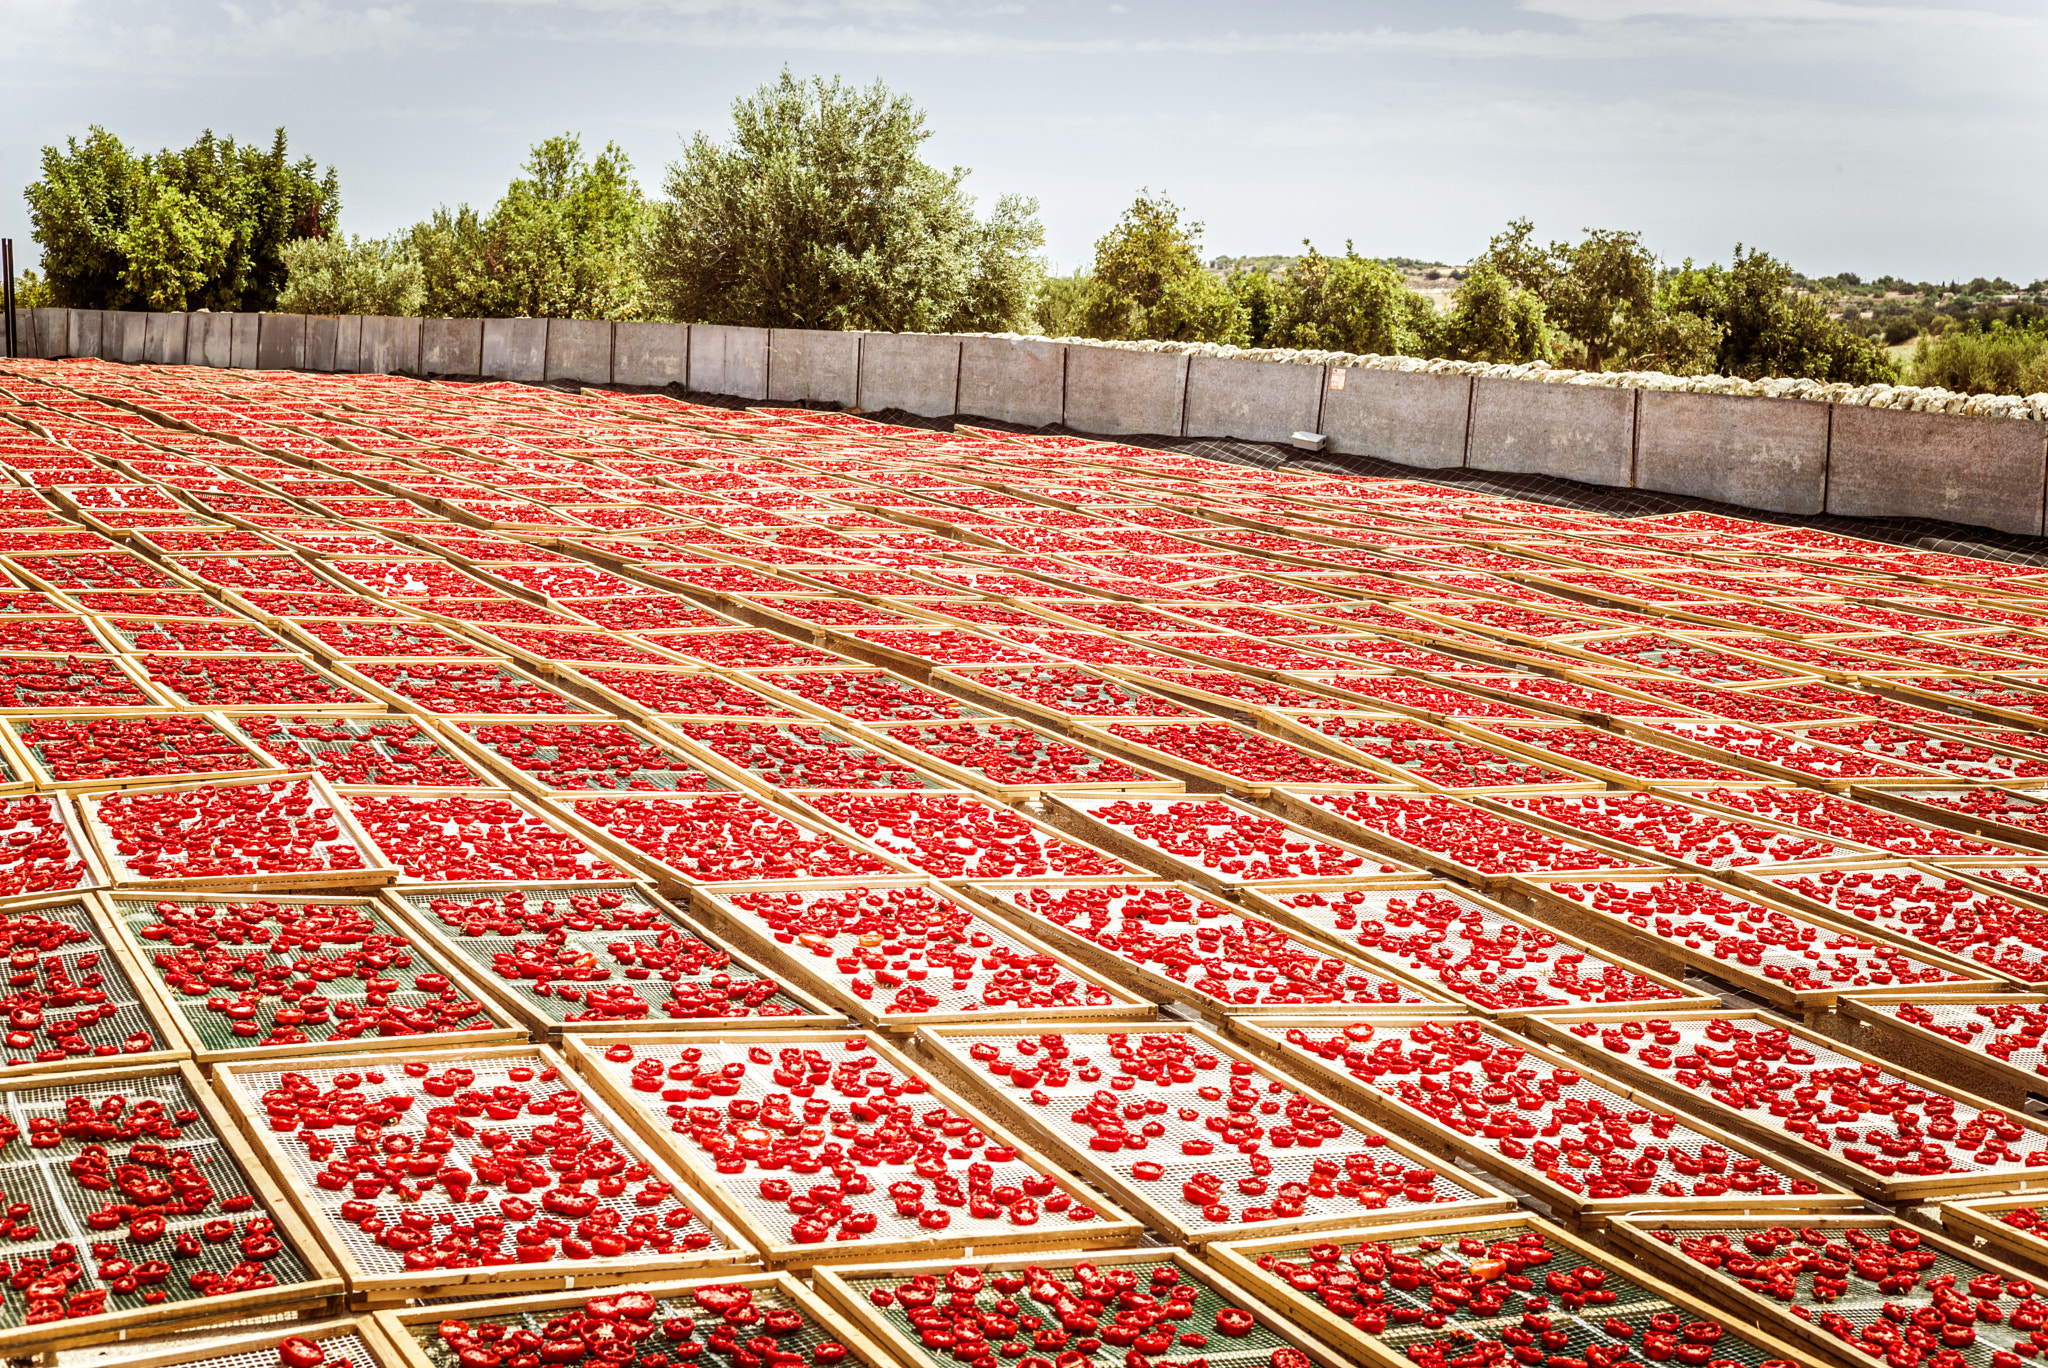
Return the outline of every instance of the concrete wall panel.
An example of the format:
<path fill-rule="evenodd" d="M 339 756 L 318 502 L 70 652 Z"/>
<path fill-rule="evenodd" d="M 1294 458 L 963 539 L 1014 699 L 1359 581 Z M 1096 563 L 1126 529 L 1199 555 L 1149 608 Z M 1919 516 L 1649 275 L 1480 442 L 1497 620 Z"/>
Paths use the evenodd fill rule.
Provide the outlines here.
<path fill-rule="evenodd" d="M 1629 487 L 1635 398 L 1632 390 L 1479 378 L 1473 396 L 1468 466 L 1478 469 L 1549 475 L 1613 487 Z"/>
<path fill-rule="evenodd" d="M 614 343 L 614 324 L 608 321 L 556 319 L 549 321 L 546 340 L 545 380 L 565 380 L 606 385 L 611 379 Z"/>
<path fill-rule="evenodd" d="M 300 370 L 306 368 L 306 315 L 266 313 L 258 316 L 257 361 L 255 368 L 265 370 Z"/>
<path fill-rule="evenodd" d="M 953 414 L 959 390 L 962 339 L 943 335 L 865 333 L 860 352 L 859 407 L 869 412 L 896 408 L 931 418 Z"/>
<path fill-rule="evenodd" d="M 344 315 L 337 318 L 335 350 L 331 368 L 336 373 L 357 373 L 363 369 L 361 348 L 363 317 L 353 315 Z"/>
<path fill-rule="evenodd" d="M 961 342 L 957 413 L 1028 426 L 1042 426 L 1061 422 L 1065 412 L 1066 345 L 1031 339 L 1012 340 L 966 336 Z"/>
<path fill-rule="evenodd" d="M 688 390 L 763 401 L 767 395 L 768 365 L 768 333 L 767 329 L 718 325 L 690 325 Z"/>
<path fill-rule="evenodd" d="M 481 373 L 487 377 L 510 381 L 539 382 L 545 378 L 549 327 L 549 320 L 523 318 L 483 319 Z"/>
<path fill-rule="evenodd" d="M 221 313 L 194 313 L 190 318 L 188 328 L 187 356 L 191 364 L 225 368 L 231 364 L 234 315 Z"/>
<path fill-rule="evenodd" d="M 1319 398 L 1326 371 L 1320 365 L 1297 365 L 1195 355 L 1190 357 L 1183 431 L 1187 436 L 1228 437 L 1254 441 L 1287 442 L 1295 431 L 1316 431 Z"/>
<path fill-rule="evenodd" d="M 339 318 L 334 315 L 305 315 L 301 368 L 309 371 L 326 373 L 336 370 L 335 360 L 339 331 Z"/>
<path fill-rule="evenodd" d="M 613 325 L 613 345 L 611 383 L 647 386 L 681 385 L 687 388 L 691 330 L 688 325 L 635 322 L 621 322 Z"/>
<path fill-rule="evenodd" d="M 144 359 L 150 364 L 173 365 L 185 364 L 187 356 L 189 315 L 182 313 L 145 315 Z"/>
<path fill-rule="evenodd" d="M 430 318 L 423 320 L 419 358 L 421 374 L 476 376 L 482 374 L 482 345 L 484 324 L 482 320 Z"/>
<path fill-rule="evenodd" d="M 1634 484 L 1641 489 L 1714 500 L 1770 512 L 1812 516 L 1822 511 L 1828 483 L 1828 407 L 1810 401 L 1644 390 L 1641 394 Z"/>
<path fill-rule="evenodd" d="M 69 343 L 69 310 L 50 308 L 23 310 L 19 316 L 25 320 L 26 336 L 23 347 L 26 354 L 44 359 L 57 359 L 68 355 Z"/>
<path fill-rule="evenodd" d="M 146 362 L 149 314 L 137 311 L 109 311 L 103 314 L 102 329 L 102 356 L 106 359 L 131 364 L 141 364 Z"/>
<path fill-rule="evenodd" d="M 361 348 L 359 360 L 360 368 L 367 373 L 386 374 L 400 372 L 422 374 L 422 319 L 412 317 L 375 316 L 363 318 Z"/>
<path fill-rule="evenodd" d="M 1064 423 L 1081 431 L 1106 434 L 1154 434 L 1180 436 L 1190 357 L 1101 347 L 1068 347 Z"/>
<path fill-rule="evenodd" d="M 231 353 L 230 366 L 239 369 L 252 369 L 257 368 L 260 336 L 261 315 L 253 313 L 237 313 L 232 316 L 230 349 Z"/>
<path fill-rule="evenodd" d="M 80 358 L 97 358 L 101 356 L 104 333 L 102 312 L 95 310 L 74 310 L 69 310 L 68 335 L 68 355 Z"/>
<path fill-rule="evenodd" d="M 855 405 L 859 382 L 859 361 L 862 336 L 859 332 L 838 331 L 771 329 L 768 338 L 768 399 L 772 402 L 836 403 L 848 407 Z"/>
<path fill-rule="evenodd" d="M 2007 419 L 1914 413 L 1843 405 L 1834 407 L 1826 512 L 1850 517 L 1922 517 L 2035 536 L 2043 532 L 2044 470 L 2048 470 L 2048 424 Z"/>
<path fill-rule="evenodd" d="M 1327 370 L 1322 397 L 1320 431 L 1329 436 L 1331 452 L 1369 456 L 1415 467 L 1436 469 L 1462 466 L 1465 461 L 1467 427 L 1471 411 L 1471 378 L 1465 376 L 1352 368 Z"/>

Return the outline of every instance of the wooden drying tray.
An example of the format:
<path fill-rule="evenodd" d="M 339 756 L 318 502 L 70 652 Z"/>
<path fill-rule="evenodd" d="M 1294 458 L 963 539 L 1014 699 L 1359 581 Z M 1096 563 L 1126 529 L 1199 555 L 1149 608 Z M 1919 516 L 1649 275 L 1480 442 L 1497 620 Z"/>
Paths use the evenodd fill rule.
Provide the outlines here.
<path fill-rule="evenodd" d="M 672 1131 L 665 1111 L 650 1114 L 650 1105 L 660 1105 L 659 1094 L 635 1093 L 625 1082 L 624 1064 L 605 1058 L 609 1048 L 620 1043 L 642 1051 L 719 1046 L 840 1048 L 852 1036 L 862 1036 L 883 1064 L 900 1075 L 922 1076 L 916 1064 L 875 1035 L 861 1032 L 697 1033 L 626 1038 L 580 1037 L 566 1041 L 565 1051 L 579 1075 L 623 1113 L 641 1140 L 695 1179 L 694 1187 L 777 1268 L 814 1268 L 818 1265 L 908 1255 L 944 1249 L 970 1259 L 1013 1253 L 1027 1258 L 1042 1250 L 1113 1247 L 1132 1243 L 1143 1235 L 1140 1224 L 1068 1174 L 1065 1156 L 1047 1157 L 1023 1144 L 988 1115 L 942 1086 L 918 1095 L 921 1104 L 939 1103 L 993 1141 L 1016 1149 L 1018 1161 L 1053 1179 L 1060 1193 L 1096 1212 L 1095 1219 L 1075 1223 L 1053 1214 L 1032 1226 L 1004 1226 L 983 1236 L 963 1229 L 935 1233 L 888 1212 L 883 1218 L 891 1225 L 909 1228 L 849 1241 L 795 1242 L 786 1227 L 762 1220 L 735 1189 L 761 1181 L 758 1169 L 731 1176 L 718 1173 L 708 1154 Z"/>

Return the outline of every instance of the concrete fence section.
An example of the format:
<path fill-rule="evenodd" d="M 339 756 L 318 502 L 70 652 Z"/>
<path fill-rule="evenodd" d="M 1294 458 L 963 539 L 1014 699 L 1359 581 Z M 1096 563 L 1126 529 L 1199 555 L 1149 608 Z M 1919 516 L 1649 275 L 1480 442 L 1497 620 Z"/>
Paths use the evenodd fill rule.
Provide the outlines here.
<path fill-rule="evenodd" d="M 767 329 L 717 325 L 691 325 L 686 390 L 729 395 L 759 401 L 765 400 L 768 392 L 769 346 Z"/>
<path fill-rule="evenodd" d="M 231 316 L 230 335 L 230 367 L 238 369 L 258 369 L 261 314 L 237 313 Z"/>
<path fill-rule="evenodd" d="M 543 378 L 548 381 L 565 380 L 583 383 L 608 384 L 612 381 L 615 324 L 606 321 L 555 319 L 547 320 Z"/>
<path fill-rule="evenodd" d="M 338 373 L 361 372 L 364 368 L 361 361 L 362 326 L 366 320 L 359 316 L 346 315 L 336 318 L 335 344 L 331 370 Z"/>
<path fill-rule="evenodd" d="M 437 375 L 477 376 L 482 374 L 484 320 L 423 319 L 419 352 L 419 365 L 421 373 Z"/>
<path fill-rule="evenodd" d="M 1414 467 L 1434 469 L 1464 466 L 1474 380 L 1465 376 L 1388 371 L 1356 368 L 1314 368 L 1322 383 L 1318 431 L 1329 437 L 1332 452 L 1372 457 Z"/>
<path fill-rule="evenodd" d="M 1814 515 L 1825 510 L 1829 464 L 1829 406 L 1798 401 L 1643 390 L 1640 394 L 1636 440 L 1635 484 L 1637 488 L 1740 505 L 1783 514 Z"/>
<path fill-rule="evenodd" d="M 631 322 L 612 324 L 613 348 L 611 366 L 611 383 L 624 385 L 661 386 L 688 375 L 692 329 L 689 325 Z"/>
<path fill-rule="evenodd" d="M 2035 422 L 1864 409 L 1846 405 L 1833 408 L 1825 512 L 1852 517 L 1922 517 L 2033 535 L 2043 533 L 2044 473 L 2048 467 L 2048 425 Z"/>
<path fill-rule="evenodd" d="M 767 338 L 767 400 L 772 403 L 798 402 L 835 403 L 852 408 L 859 399 L 861 332 L 770 329 Z"/>
<path fill-rule="evenodd" d="M 190 315 L 180 314 L 145 314 L 145 334 L 144 351 L 146 361 L 151 364 L 183 364 L 187 360 Z"/>
<path fill-rule="evenodd" d="M 26 356 L 237 368 L 404 374 L 684 388 L 769 403 L 830 403 L 871 412 L 892 409 L 928 416 L 965 415 L 1032 427 L 1058 424 L 1105 435 L 1153 434 L 1279 442 L 1304 429 L 1325 434 L 1329 450 L 1423 469 L 1464 468 L 1558 476 L 1597 486 L 1630 487 L 1782 514 L 1929 518 L 2031 535 L 2048 535 L 2048 423 L 1825 402 L 1165 353 L 1030 338 L 841 332 L 563 319 L 448 319 L 31 309 L 19 311 L 20 352 Z"/>
<path fill-rule="evenodd" d="M 1287 442 L 1295 432 L 1317 432 L 1318 408 L 1327 368 L 1307 365 L 1277 365 L 1253 360 L 1196 356 L 1190 357 L 1181 430 L 1185 435 L 1225 436 L 1254 441 Z"/>
<path fill-rule="evenodd" d="M 187 349 L 188 361 L 193 364 L 222 368 L 231 366 L 234 316 L 229 314 L 201 313 L 190 316 Z"/>
<path fill-rule="evenodd" d="M 363 318 L 359 355 L 360 369 L 365 373 L 386 374 L 402 372 L 418 374 L 422 369 L 422 320 L 408 317 L 377 316 Z"/>
<path fill-rule="evenodd" d="M 146 359 L 149 314 L 137 311 L 109 311 L 102 315 L 102 354 L 106 359 L 131 364 L 143 363 Z"/>
<path fill-rule="evenodd" d="M 1078 430 L 1107 434 L 1145 434 L 1182 435 L 1191 356 L 1071 346 L 1068 350 L 1064 422 Z"/>
<path fill-rule="evenodd" d="M 262 314 L 258 317 L 257 350 L 257 368 L 265 370 L 289 370 L 306 369 L 306 316 L 293 314 Z"/>
<path fill-rule="evenodd" d="M 482 335 L 480 373 L 486 378 L 535 383 L 545 380 L 549 324 L 548 319 L 484 319 Z"/>
<path fill-rule="evenodd" d="M 1627 487 L 1631 485 L 1636 391 L 1479 378 L 1474 381 L 1465 465 L 1474 469 L 1555 476 L 1598 485 Z"/>
<path fill-rule="evenodd" d="M 1065 419 L 1066 345 L 1028 339 L 1013 340 L 990 337 L 961 338 L 958 381 L 953 411 L 1020 425 L 1037 426 L 1059 423 Z"/>
<path fill-rule="evenodd" d="M 941 335 L 868 333 L 863 335 L 860 349 L 859 406 L 868 412 L 895 409 L 926 415 L 957 413 L 963 340 Z"/>

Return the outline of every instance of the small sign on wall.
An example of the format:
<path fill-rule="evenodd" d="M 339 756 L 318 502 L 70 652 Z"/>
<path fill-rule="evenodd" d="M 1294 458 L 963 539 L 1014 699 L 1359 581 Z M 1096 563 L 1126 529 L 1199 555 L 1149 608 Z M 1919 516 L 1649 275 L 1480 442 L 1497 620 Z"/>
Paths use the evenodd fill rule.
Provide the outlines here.
<path fill-rule="evenodd" d="M 1345 389 L 1347 370 L 1343 368 L 1334 368 L 1330 371 L 1328 387 L 1331 391 L 1341 391 Z"/>

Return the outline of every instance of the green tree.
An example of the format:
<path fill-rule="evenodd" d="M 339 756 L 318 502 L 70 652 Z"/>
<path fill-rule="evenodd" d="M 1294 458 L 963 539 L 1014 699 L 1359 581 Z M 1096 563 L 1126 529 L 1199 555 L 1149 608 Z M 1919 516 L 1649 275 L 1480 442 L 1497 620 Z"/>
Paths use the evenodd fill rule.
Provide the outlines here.
<path fill-rule="evenodd" d="M 274 308 L 287 276 L 283 253 L 287 243 L 333 232 L 341 203 L 334 169 L 322 173 L 310 158 L 290 161 L 285 131 L 278 129 L 268 149 L 205 133 L 188 148 L 137 155 L 104 129 L 94 125 L 84 139 L 42 149 L 42 176 L 26 190 L 34 234 L 42 250 L 45 296 L 56 307 L 157 310 L 265 311 Z"/>
<path fill-rule="evenodd" d="M 1202 263 L 1199 247 L 1203 224 L 1183 221 L 1180 208 L 1162 195 L 1153 197 L 1148 190 L 1142 191 L 1112 229 L 1097 241 L 1092 290 L 1081 319 L 1085 335 L 1095 338 L 1243 343 L 1248 337 L 1248 314 L 1223 281 Z"/>
<path fill-rule="evenodd" d="M 626 155 L 611 143 L 594 159 L 585 157 L 577 135 L 551 137 L 532 148 L 523 170 L 487 217 L 467 206 L 444 207 L 410 231 L 408 246 L 420 264 L 424 311 L 433 316 L 631 318 L 643 310 L 644 286 L 637 266 L 647 209 Z"/>
<path fill-rule="evenodd" d="M 1404 274 L 1387 263 L 1360 257 L 1348 241 L 1344 257 L 1325 257 L 1305 240 L 1306 254 L 1297 260 L 1277 285 L 1269 343 L 1273 346 L 1388 355 L 1435 355 L 1443 327 L 1431 302 L 1406 286 Z"/>
<path fill-rule="evenodd" d="M 1483 260 L 1469 269 L 1456 295 L 1454 307 L 1444 325 L 1443 344 L 1458 359 L 1503 364 L 1519 364 L 1550 359 L 1554 342 L 1547 328 L 1544 307 L 1535 290 L 1515 285 L 1499 268 Z"/>
<path fill-rule="evenodd" d="M 1552 243 L 1549 253 L 1554 274 L 1542 296 L 1548 318 L 1583 346 L 1583 369 L 1599 372 L 1611 356 L 1626 353 L 1628 341 L 1653 313 L 1656 276 L 1654 259 L 1635 231 L 1589 230 L 1579 244 Z"/>
<path fill-rule="evenodd" d="M 1042 282 L 1032 301 L 1031 321 L 1037 333 L 1049 337 L 1078 336 L 1082 316 L 1093 282 L 1084 270 L 1077 268 L 1070 276 L 1049 275 Z"/>
<path fill-rule="evenodd" d="M 1278 291 L 1275 280 L 1267 269 L 1254 266 L 1233 271 L 1227 278 L 1231 294 L 1245 311 L 1246 323 L 1246 346 L 1256 348 L 1269 346 Z"/>
<path fill-rule="evenodd" d="M 1721 332 L 1709 367 L 1719 373 L 1748 378 L 1787 376 L 1856 384 L 1896 382 L 1900 370 L 1876 339 L 1853 332 L 1815 295 L 1794 292 L 1795 274 L 1788 265 L 1759 250 L 1747 250 L 1738 243 L 1730 267 L 1714 263 L 1698 268 L 1689 259 L 1659 290 L 1660 309 L 1669 316 L 1698 318 Z"/>
<path fill-rule="evenodd" d="M 722 145 L 699 133 L 667 171 L 663 199 L 654 205 L 641 265 L 652 295 L 674 319 L 771 327 L 911 331 L 1002 331 L 1027 327 L 1043 270 L 1037 201 L 1004 194 L 986 218 L 976 218 L 973 200 L 962 188 L 968 169 L 941 170 L 921 160 L 921 147 L 931 135 L 919 108 L 878 81 L 863 89 L 817 78 L 801 82 L 785 69 L 778 80 L 735 102 L 733 138 Z"/>
<path fill-rule="evenodd" d="M 2048 392 L 2048 331 L 2009 328 L 2003 321 L 1995 321 L 1988 330 L 1951 329 L 1934 341 L 1923 336 L 1914 351 L 1913 383 L 1968 393 L 2025 395 Z"/>
<path fill-rule="evenodd" d="M 420 312 L 424 295 L 419 259 L 402 238 L 369 239 L 336 233 L 323 238 L 305 239 L 288 244 L 284 250 L 290 278 L 279 300 L 280 310 L 293 313 L 410 316 Z"/>

